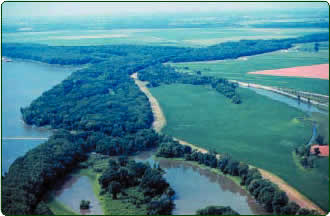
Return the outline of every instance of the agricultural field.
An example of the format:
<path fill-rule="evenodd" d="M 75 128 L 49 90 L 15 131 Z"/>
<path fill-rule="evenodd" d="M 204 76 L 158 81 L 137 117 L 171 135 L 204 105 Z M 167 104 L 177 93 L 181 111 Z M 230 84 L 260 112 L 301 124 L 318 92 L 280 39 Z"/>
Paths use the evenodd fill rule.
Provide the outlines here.
<path fill-rule="evenodd" d="M 212 45 L 227 41 L 237 41 L 243 39 L 266 39 L 295 37 L 318 32 L 323 32 L 326 30 L 317 28 L 281 29 L 244 28 L 166 28 L 162 29 L 126 29 L 104 30 L 83 30 L 69 31 L 65 30 L 57 31 L 47 31 L 41 32 L 27 31 L 7 33 L 3 33 L 3 41 L 7 43 L 9 42 L 30 43 L 38 43 L 50 45 L 65 45 L 69 46 L 92 45 L 123 44 L 159 45 L 199 47 Z"/>
<path fill-rule="evenodd" d="M 272 76 L 256 74 L 248 74 L 248 72 L 286 68 L 301 66 L 308 66 L 318 64 L 324 64 L 329 63 L 329 55 L 328 51 L 329 47 L 329 42 L 321 42 L 318 53 L 314 51 L 314 43 L 299 44 L 295 47 L 288 50 L 284 50 L 258 55 L 245 57 L 237 59 L 218 61 L 181 63 L 170 64 L 175 67 L 176 67 L 177 71 L 185 73 L 197 73 L 197 71 L 201 71 L 202 75 L 217 76 L 240 81 L 272 86 L 276 86 L 312 92 L 329 95 L 329 81 L 327 80 L 304 78 L 288 77 Z"/>
<path fill-rule="evenodd" d="M 307 143 L 312 135 L 312 125 L 307 121 L 303 121 L 301 117 L 306 117 L 304 113 L 297 110 L 282 103 L 257 94 L 250 90 L 240 88 L 239 90 L 243 103 L 239 105 L 232 103 L 222 95 L 209 88 L 198 86 L 176 84 L 174 85 L 166 85 L 151 89 L 152 94 L 157 98 L 163 110 L 168 123 L 162 131 L 162 132 L 210 150 L 215 150 L 221 153 L 227 153 L 240 160 L 274 173 L 286 181 L 324 209 L 328 209 L 328 173 L 315 170 L 302 170 L 295 163 L 292 157 L 292 152 L 295 146 Z M 325 166 L 324 160 L 320 165 Z"/>

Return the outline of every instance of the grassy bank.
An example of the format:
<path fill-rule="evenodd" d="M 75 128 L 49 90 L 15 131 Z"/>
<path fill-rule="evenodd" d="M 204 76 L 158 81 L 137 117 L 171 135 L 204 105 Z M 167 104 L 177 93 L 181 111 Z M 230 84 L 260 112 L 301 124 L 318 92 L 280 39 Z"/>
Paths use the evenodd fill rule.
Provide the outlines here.
<path fill-rule="evenodd" d="M 244 102 L 240 105 L 236 105 L 231 103 L 223 96 L 210 89 L 198 86 L 182 85 L 169 85 L 151 89 L 152 94 L 158 99 L 167 119 L 168 124 L 162 132 L 210 150 L 214 149 L 221 153 L 229 153 L 235 158 L 241 161 L 269 171 L 277 175 L 322 207 L 327 210 L 328 208 L 328 183 L 323 175 L 315 170 L 310 172 L 304 172 L 297 167 L 292 158 L 292 151 L 295 146 L 308 142 L 312 133 L 312 126 L 310 122 L 299 120 L 304 118 L 305 114 L 282 103 L 278 102 L 257 94 L 247 89 L 240 89 L 240 94 Z"/>
<path fill-rule="evenodd" d="M 58 201 L 53 198 L 49 198 L 49 199 L 50 200 L 46 201 L 47 205 L 50 209 L 55 215 L 77 215 L 77 213 L 72 210 L 71 209 L 71 208 Z"/>

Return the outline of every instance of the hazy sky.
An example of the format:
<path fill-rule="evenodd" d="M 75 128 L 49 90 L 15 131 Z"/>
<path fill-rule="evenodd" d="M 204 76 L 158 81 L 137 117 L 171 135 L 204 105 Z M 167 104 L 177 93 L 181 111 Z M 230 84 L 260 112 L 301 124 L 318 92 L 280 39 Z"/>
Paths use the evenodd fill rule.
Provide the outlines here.
<path fill-rule="evenodd" d="M 146 2 L 129 2 L 125 3 L 121 2 L 78 2 L 74 3 L 70 2 L 5 2 L 3 5 L 3 17 L 34 16 L 71 16 L 94 15 L 132 15 L 169 13 L 188 12 L 203 12 L 228 11 L 233 10 L 238 11 L 247 10 L 284 9 L 301 9 L 316 8 L 327 9 L 328 5 L 324 2 L 294 2 L 290 3 L 282 2 L 235 2 L 237 3 L 229 2 L 212 3 L 190 2 L 185 3 L 175 2 L 171 3 L 167 2 L 163 3 Z"/>

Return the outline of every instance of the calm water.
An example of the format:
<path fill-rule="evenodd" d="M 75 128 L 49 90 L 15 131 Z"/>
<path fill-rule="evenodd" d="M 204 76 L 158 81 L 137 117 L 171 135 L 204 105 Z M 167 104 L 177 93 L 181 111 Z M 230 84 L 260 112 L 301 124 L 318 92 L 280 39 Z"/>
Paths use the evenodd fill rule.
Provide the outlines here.
<path fill-rule="evenodd" d="M 177 161 L 165 159 L 153 159 L 156 150 L 139 153 L 131 158 L 137 161 L 147 162 L 152 166 L 157 163 L 165 172 L 164 176 L 176 193 L 174 200 L 176 206 L 172 214 L 176 215 L 195 214 L 198 209 L 211 205 L 221 205 L 230 206 L 239 213 L 246 215 L 267 214 L 259 204 L 245 191 L 231 180 L 226 177 L 218 175 L 210 171 L 184 161 Z M 87 214 L 101 214 L 102 211 L 93 193 L 91 184 L 87 176 L 75 177 L 70 176 L 60 188 L 55 191 L 55 199 L 59 201 L 79 213 L 79 203 L 81 199 L 90 199 L 94 208 Z"/>
<path fill-rule="evenodd" d="M 262 214 L 266 214 L 262 207 L 256 203 L 256 201 L 249 194 L 227 177 L 218 175 L 206 169 L 200 168 L 197 166 L 184 161 L 177 161 L 165 159 L 158 159 L 155 161 L 152 156 L 154 151 L 144 152 L 134 157 L 136 161 L 148 162 L 152 165 L 156 163 L 165 170 L 166 174 L 164 176 L 176 193 L 174 201 L 176 206 L 173 212 L 174 215 L 195 214 L 198 209 L 211 205 L 216 205 L 231 206 L 233 209 L 241 214 L 247 215 Z"/>
<path fill-rule="evenodd" d="M 57 84 L 75 70 L 74 68 L 56 66 L 45 64 L 32 62 L 18 61 L 11 62 L 3 62 L 2 83 L 2 138 L 27 137 L 47 137 L 52 133 L 48 130 L 29 126 L 24 124 L 22 120 L 21 120 L 20 107 L 28 106 L 32 101 L 42 94 L 46 90 Z M 46 140 L 2 140 L 2 174 L 8 171 L 9 167 L 17 157 L 24 155 L 27 151 L 45 141 Z"/>
<path fill-rule="evenodd" d="M 87 176 L 69 176 L 65 181 L 65 183 L 55 190 L 55 200 L 59 201 L 69 207 L 74 211 L 81 214 L 96 215 L 103 215 L 102 209 L 97 198 L 94 193 L 91 182 Z M 80 200 L 90 200 L 90 209 L 86 210 L 80 210 Z"/>

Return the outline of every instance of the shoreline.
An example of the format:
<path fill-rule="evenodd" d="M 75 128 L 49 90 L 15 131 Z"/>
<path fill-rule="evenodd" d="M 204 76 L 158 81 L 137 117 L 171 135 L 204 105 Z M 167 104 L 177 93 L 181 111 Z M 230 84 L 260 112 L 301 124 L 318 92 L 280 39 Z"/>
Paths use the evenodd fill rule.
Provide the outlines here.
<path fill-rule="evenodd" d="M 254 88 L 261 89 L 277 93 L 291 98 L 297 99 L 297 96 L 293 94 L 288 93 L 277 88 L 272 87 L 270 86 L 266 86 L 252 83 L 248 83 L 235 80 L 228 80 L 235 83 L 236 83 L 240 86 L 248 88 L 250 87 Z M 314 100 L 309 100 L 310 103 L 314 105 L 323 106 L 328 107 L 327 104 L 320 103 Z M 308 103 L 308 98 L 301 96 L 300 99 L 302 101 L 305 103 Z M 325 97 L 327 96 L 323 95 L 321 96 L 325 96 Z M 318 95 L 320 95 L 319 93 Z"/>
<path fill-rule="evenodd" d="M 263 178 L 269 180 L 275 184 L 281 189 L 285 191 L 290 201 L 294 201 L 303 208 L 315 209 L 325 216 L 326 212 L 324 211 L 317 205 L 302 194 L 283 180 L 279 177 L 272 173 L 260 168 L 257 168 L 260 172 Z M 152 127 L 156 132 L 160 133 L 161 129 L 166 125 L 166 119 L 160 106 L 156 98 L 154 97 L 146 86 L 147 82 L 143 82 L 138 80 L 138 76 L 137 72 L 133 74 L 132 73 L 131 77 L 135 82 L 142 92 L 144 92 L 148 98 L 150 103 L 154 117 L 154 121 Z M 203 153 L 208 153 L 208 150 L 205 149 L 180 139 L 174 137 L 173 139 L 177 141 L 182 145 L 190 146 L 194 150 L 199 151 Z M 220 154 L 216 154 L 217 158 L 219 158 L 222 156 Z M 255 166 L 249 165 L 251 168 Z"/>

